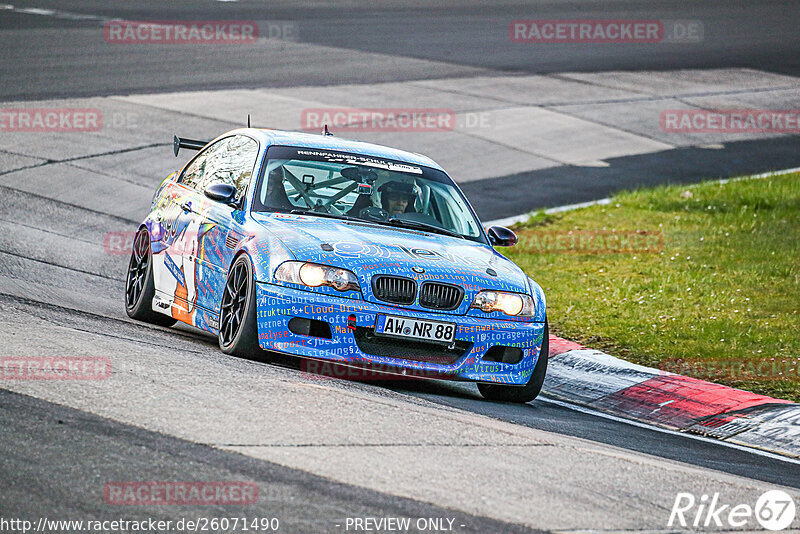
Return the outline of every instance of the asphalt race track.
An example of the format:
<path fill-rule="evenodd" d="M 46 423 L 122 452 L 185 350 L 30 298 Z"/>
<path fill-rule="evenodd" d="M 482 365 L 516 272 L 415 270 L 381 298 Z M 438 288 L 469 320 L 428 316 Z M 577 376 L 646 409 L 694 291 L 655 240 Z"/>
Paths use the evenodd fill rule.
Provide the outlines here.
<path fill-rule="evenodd" d="M 237 2 L 193 1 L 172 2 L 111 0 L 106 2 L 44 0 L 7 2 L 20 9 L 32 7 L 106 19 L 149 20 L 217 20 L 293 21 L 299 42 L 350 51 L 311 55 L 263 54 L 220 48 L 198 61 L 197 53 L 182 47 L 153 54 L 151 49 L 130 50 L 108 47 L 104 41 L 81 31 L 96 26 L 96 19 L 43 16 L 13 11 L 2 16 L 4 81 L 0 98 L 26 99 L 169 91 L 204 88 L 278 87 L 440 78 L 470 74 L 477 71 L 543 73 L 745 67 L 792 75 L 800 75 L 800 59 L 796 53 L 796 3 L 789 0 L 756 2 L 746 7 L 719 0 L 691 6 L 679 1 L 651 2 L 641 0 L 570 2 L 448 2 L 425 0 L 355 2 L 246 0 Z M 700 44 L 647 45 L 644 49 L 626 44 L 600 48 L 561 44 L 545 53 L 523 46 L 508 46 L 508 23 L 514 19 L 588 19 L 592 18 L 702 20 L 706 37 Z M 350 61 L 359 52 L 359 61 Z"/>
<path fill-rule="evenodd" d="M 689 8 L 685 2 L 547 2 L 542 4 L 457 2 L 280 2 L 189 0 L 174 2 L 8 1 L 0 6 L 0 99 L 3 108 L 60 107 L 101 109 L 106 120 L 98 132 L 19 133 L 0 130 L 0 356 L 106 356 L 114 369 L 108 381 L 0 381 L 0 518 L 62 519 L 278 517 L 283 532 L 347 532 L 347 519 L 397 517 L 450 519 L 453 532 L 672 531 L 667 524 L 677 493 L 718 494 L 723 503 L 752 505 L 768 489 L 785 489 L 800 503 L 800 461 L 639 426 L 566 406 L 544 396 L 524 406 L 482 401 L 475 386 L 440 382 L 387 381 L 363 383 L 308 374 L 290 357 L 269 364 L 227 357 L 218 350 L 216 340 L 189 329 L 153 327 L 129 320 L 122 305 L 128 251 L 113 240 L 133 230 L 146 213 L 156 185 L 186 159 L 172 157 L 171 134 L 204 139 L 241 125 L 248 112 L 262 125 L 298 129 L 299 110 L 312 106 L 448 106 L 461 119 L 477 115 L 491 120 L 484 131 L 461 125 L 447 133 L 354 133 L 354 137 L 428 153 L 452 172 L 484 220 L 520 214 L 534 208 L 593 200 L 635 185 L 693 181 L 800 166 L 797 135 L 680 135 L 657 130 L 659 110 L 686 107 L 800 108 L 800 61 L 796 39 L 800 13 L 794 2 L 705 2 Z M 527 18 L 591 18 L 701 20 L 706 34 L 702 43 L 591 46 L 559 45 L 537 49 L 508 42 L 508 22 Z M 298 31 L 290 40 L 266 39 L 253 46 L 110 45 L 103 40 L 102 22 L 116 18 L 132 20 L 257 20 L 262 28 L 285 22 Z M 258 503 L 246 506 L 117 506 L 104 502 L 104 486 L 111 481 L 228 481 L 249 481 L 259 485 Z"/>

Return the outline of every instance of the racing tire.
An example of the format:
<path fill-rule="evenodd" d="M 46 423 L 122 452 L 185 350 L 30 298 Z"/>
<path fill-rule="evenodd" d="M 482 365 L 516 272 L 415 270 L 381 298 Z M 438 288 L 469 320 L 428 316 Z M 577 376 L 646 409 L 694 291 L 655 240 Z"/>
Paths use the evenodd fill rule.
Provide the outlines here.
<path fill-rule="evenodd" d="M 149 233 L 146 228 L 140 228 L 135 237 L 127 272 L 125 294 L 127 315 L 133 319 L 168 327 L 173 325 L 178 321 L 170 316 L 154 311 L 152 305 L 155 294 L 155 288 L 153 276 L 153 264 Z"/>
<path fill-rule="evenodd" d="M 544 328 L 542 345 L 537 363 L 531 375 L 527 384 L 523 386 L 511 386 L 483 383 L 478 383 L 478 388 L 482 396 L 488 400 L 518 403 L 526 403 L 535 399 L 539 394 L 542 388 L 546 373 L 549 355 L 549 327 L 546 319 Z"/>
<path fill-rule="evenodd" d="M 251 359 L 264 360 L 267 353 L 259 347 L 256 311 L 256 291 L 252 265 L 247 255 L 243 254 L 236 259 L 231 267 L 226 282 L 221 303 L 218 338 L 220 348 L 224 353 Z"/>

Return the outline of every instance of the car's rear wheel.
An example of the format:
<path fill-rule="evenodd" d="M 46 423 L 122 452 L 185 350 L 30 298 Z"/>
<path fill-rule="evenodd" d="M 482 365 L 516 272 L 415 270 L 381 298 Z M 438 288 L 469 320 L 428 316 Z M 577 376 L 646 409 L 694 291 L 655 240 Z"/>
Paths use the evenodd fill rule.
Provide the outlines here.
<path fill-rule="evenodd" d="M 264 359 L 265 352 L 259 347 L 256 311 L 255 285 L 252 266 L 247 256 L 243 254 L 235 260 L 230 270 L 226 283 L 221 303 L 221 307 L 218 338 L 220 347 L 224 353 L 254 359 Z"/>
<path fill-rule="evenodd" d="M 524 386 L 510 386 L 494 384 L 488 384 L 482 383 L 478 384 L 478 388 L 481 394 L 485 399 L 490 400 L 520 403 L 526 403 L 535 399 L 541 391 L 546 373 L 549 353 L 549 329 L 547 321 L 545 322 L 542 345 L 537 363 L 529 379 L 528 383 Z"/>
<path fill-rule="evenodd" d="M 164 326 L 171 326 L 178 322 L 174 318 L 157 312 L 152 309 L 152 303 L 155 293 L 155 288 L 153 276 L 153 265 L 149 234 L 146 228 L 141 228 L 136 235 L 129 263 L 126 281 L 126 312 L 130 318 Z"/>

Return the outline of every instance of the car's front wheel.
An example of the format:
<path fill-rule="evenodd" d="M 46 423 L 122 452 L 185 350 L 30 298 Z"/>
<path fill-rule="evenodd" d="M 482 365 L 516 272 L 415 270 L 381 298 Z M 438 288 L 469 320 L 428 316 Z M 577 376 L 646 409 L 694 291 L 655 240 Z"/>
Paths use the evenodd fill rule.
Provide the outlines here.
<path fill-rule="evenodd" d="M 141 228 L 136 234 L 127 272 L 125 293 L 126 301 L 126 312 L 130 318 L 164 326 L 172 326 L 178 321 L 170 316 L 156 312 L 152 308 L 152 303 L 155 293 L 155 288 L 153 276 L 153 264 L 149 233 L 146 228 Z"/>
<path fill-rule="evenodd" d="M 247 255 L 242 254 L 234 262 L 230 270 L 226 283 L 221 303 L 221 307 L 218 338 L 220 348 L 224 353 L 254 359 L 264 359 L 265 352 L 259 347 L 256 311 L 255 284 L 252 265 Z"/>
<path fill-rule="evenodd" d="M 523 386 L 513 386 L 479 383 L 478 388 L 481 394 L 485 399 L 491 400 L 520 403 L 526 403 L 535 399 L 541 391 L 546 373 L 549 353 L 549 329 L 547 321 L 545 321 L 542 343 L 539 358 L 527 384 Z"/>

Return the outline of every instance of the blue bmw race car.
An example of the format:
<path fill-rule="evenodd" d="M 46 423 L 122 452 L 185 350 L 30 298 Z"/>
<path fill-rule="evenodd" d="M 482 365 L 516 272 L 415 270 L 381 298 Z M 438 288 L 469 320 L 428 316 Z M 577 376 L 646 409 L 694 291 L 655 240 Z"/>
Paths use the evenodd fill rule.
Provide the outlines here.
<path fill-rule="evenodd" d="M 210 142 L 175 138 L 175 155 L 181 147 L 200 151 L 179 171 L 165 178 L 156 191 L 150 212 L 136 233 L 126 283 L 126 309 L 129 317 L 162 325 L 184 322 L 218 336 L 222 352 L 254 358 L 276 352 L 389 374 L 475 381 L 484 398 L 526 403 L 538 396 L 547 370 L 548 336 L 544 293 L 538 284 L 492 247 L 515 245 L 517 237 L 503 226 L 484 230 L 463 194 L 441 167 L 427 157 L 381 146 L 322 135 L 249 128 L 228 132 Z"/>

